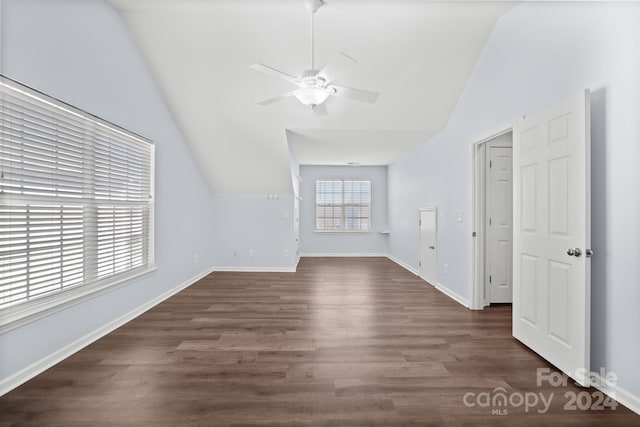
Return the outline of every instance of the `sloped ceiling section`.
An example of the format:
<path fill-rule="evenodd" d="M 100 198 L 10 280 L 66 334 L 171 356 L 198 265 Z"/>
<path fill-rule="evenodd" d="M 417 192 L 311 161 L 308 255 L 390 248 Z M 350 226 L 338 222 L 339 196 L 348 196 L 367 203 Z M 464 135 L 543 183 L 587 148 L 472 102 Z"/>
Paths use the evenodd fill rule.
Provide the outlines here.
<path fill-rule="evenodd" d="M 300 164 L 307 165 L 342 165 L 354 163 L 358 165 L 387 165 L 394 161 L 404 153 L 425 141 L 431 136 L 430 132 L 418 130 L 413 131 L 400 129 L 390 130 L 362 129 L 343 130 L 327 129 L 294 129 L 287 132 L 287 138 L 293 149 Z"/>
<path fill-rule="evenodd" d="M 513 5 L 508 2 L 467 2 L 328 0 L 315 16 L 315 68 L 321 67 L 341 51 L 357 59 L 359 63 L 334 83 L 381 92 L 374 106 L 332 96 L 326 103 L 329 116 L 314 117 L 310 110 L 291 98 L 266 106 L 258 106 L 255 102 L 294 89 L 290 83 L 250 69 L 248 65 L 261 62 L 295 75 L 310 67 L 310 19 L 305 0 L 108 0 L 121 13 L 157 81 L 176 120 L 206 176 L 212 192 L 245 194 L 292 193 L 287 144 L 291 143 L 302 164 L 344 164 L 354 161 L 366 164 L 388 164 L 415 146 L 428 140 L 443 129 L 498 18 Z"/>

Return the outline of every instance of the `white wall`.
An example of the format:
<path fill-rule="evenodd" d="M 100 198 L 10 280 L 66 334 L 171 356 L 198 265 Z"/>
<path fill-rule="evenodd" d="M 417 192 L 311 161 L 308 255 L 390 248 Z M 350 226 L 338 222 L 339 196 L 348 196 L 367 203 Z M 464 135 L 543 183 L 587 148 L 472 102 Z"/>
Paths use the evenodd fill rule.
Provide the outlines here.
<path fill-rule="evenodd" d="M 592 88 L 593 200 L 593 248 L 592 368 L 603 366 L 619 374 L 621 386 L 640 396 L 640 369 L 636 369 L 640 343 L 640 311 L 636 307 L 640 297 L 640 264 L 636 259 L 640 249 L 640 201 L 636 188 L 640 175 L 636 164 L 640 155 L 639 55 L 640 17 L 638 5 L 627 3 L 576 3 L 538 2 L 519 5 L 500 20 L 445 131 L 389 168 L 389 250 L 394 257 L 417 269 L 417 211 L 420 206 L 438 206 L 440 284 L 463 296 L 469 295 L 470 199 L 470 143 L 524 113 L 534 112 L 585 87 Z M 157 150 L 156 215 L 156 252 L 158 272 L 28 325 L 0 334 L 0 382 L 153 299 L 213 265 L 226 267 L 290 269 L 295 265 L 292 222 L 284 212 L 294 213 L 292 195 L 269 201 L 266 196 L 209 196 L 204 180 L 118 15 L 101 0 L 2 0 L 0 35 L 0 72 L 156 141 Z M 360 252 L 386 253 L 386 237 L 375 233 L 359 236 L 365 240 L 315 240 L 312 223 L 302 228 L 303 252 Z M 303 210 L 313 208 L 313 196 L 304 195 L 314 179 L 306 176 L 303 184 L 302 221 L 314 218 Z M 374 232 L 386 225 L 386 209 L 374 207 Z M 464 223 L 455 222 L 455 211 L 464 211 Z M 444 275 L 440 267 L 447 262 L 450 272 Z M 193 263 L 193 255 L 199 254 L 200 263 Z M 357 174 L 365 168 L 351 168 Z"/>
<path fill-rule="evenodd" d="M 620 387 L 640 397 L 640 371 L 638 364 L 640 345 L 640 312 L 637 308 L 640 297 L 640 264 L 636 261 L 640 250 L 640 199 L 637 188 L 640 178 L 637 162 L 640 157 L 640 5 L 636 3 L 612 2 L 530 2 L 517 6 L 500 19 L 490 38 L 447 127 L 441 134 L 389 167 L 390 241 L 390 254 L 416 268 L 415 248 L 418 242 L 416 216 L 418 205 L 438 206 L 438 277 L 442 285 L 464 297 L 469 297 L 471 259 L 469 255 L 471 228 L 468 224 L 471 206 L 470 144 L 507 125 L 518 116 L 534 112 L 588 87 L 592 91 L 592 242 L 595 253 L 592 266 L 592 370 L 603 367 L 618 374 Z M 458 210 L 464 211 L 465 223 L 456 223 L 453 213 Z M 444 275 L 442 267 L 447 262 L 450 272 Z"/>
<path fill-rule="evenodd" d="M 218 194 L 213 196 L 215 208 L 212 222 L 216 239 L 213 247 L 215 270 L 236 271 L 294 271 L 298 262 L 298 228 L 299 182 L 300 166 L 292 147 L 288 145 L 292 194 L 250 195 Z"/>
<path fill-rule="evenodd" d="M 332 254 L 351 255 L 355 254 L 368 255 L 384 255 L 388 253 L 388 235 L 377 233 L 388 228 L 387 207 L 387 166 L 362 166 L 358 167 L 344 166 L 318 166 L 302 165 L 300 169 L 302 178 L 301 189 L 302 196 L 300 218 L 300 250 L 302 255 L 321 255 Z M 337 179 L 371 180 L 372 192 L 371 221 L 371 232 L 361 233 L 315 233 L 315 181 L 319 179 Z"/>
<path fill-rule="evenodd" d="M 294 271 L 297 262 L 294 233 L 294 195 L 277 195 L 278 199 L 269 199 L 267 195 L 214 195 L 213 198 L 216 208 L 212 218 L 215 232 L 214 263 L 216 270 L 251 271 Z"/>
<path fill-rule="evenodd" d="M 25 374 L 37 363 L 64 353 L 66 347 L 201 273 L 213 265 L 212 236 L 210 222 L 213 212 L 213 203 L 204 180 L 141 58 L 116 12 L 101 0 L 5 0 L 2 4 L 1 43 L 2 73 L 14 79 L 151 139 L 155 142 L 157 155 L 156 172 L 156 226 L 155 241 L 157 272 L 143 279 L 134 281 L 42 319 L 0 334 L 0 389 Z M 194 254 L 199 255 L 199 262 L 194 262 Z"/>

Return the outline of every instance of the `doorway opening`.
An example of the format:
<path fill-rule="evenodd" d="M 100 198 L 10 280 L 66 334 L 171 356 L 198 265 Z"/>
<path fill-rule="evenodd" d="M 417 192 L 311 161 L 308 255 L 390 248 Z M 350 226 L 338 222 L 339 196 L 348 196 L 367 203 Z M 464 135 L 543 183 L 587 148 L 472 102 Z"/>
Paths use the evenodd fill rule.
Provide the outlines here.
<path fill-rule="evenodd" d="M 472 247 L 474 264 L 471 294 L 471 308 L 481 309 L 488 304 L 484 280 L 487 276 L 488 238 L 484 224 L 488 221 L 486 164 L 491 140 L 504 134 L 511 133 L 513 158 L 512 165 L 512 242 L 513 272 L 512 336 L 582 385 L 589 385 L 590 349 L 590 256 L 594 254 L 590 247 L 590 108 L 589 91 L 585 90 L 573 96 L 514 122 L 510 129 L 472 145 L 474 235 Z"/>
<path fill-rule="evenodd" d="M 472 283 L 471 309 L 481 309 L 491 304 L 508 304 L 512 302 L 513 277 L 512 265 L 513 247 L 513 180 L 512 157 L 513 136 L 511 128 L 473 144 L 474 192 L 474 275 Z"/>

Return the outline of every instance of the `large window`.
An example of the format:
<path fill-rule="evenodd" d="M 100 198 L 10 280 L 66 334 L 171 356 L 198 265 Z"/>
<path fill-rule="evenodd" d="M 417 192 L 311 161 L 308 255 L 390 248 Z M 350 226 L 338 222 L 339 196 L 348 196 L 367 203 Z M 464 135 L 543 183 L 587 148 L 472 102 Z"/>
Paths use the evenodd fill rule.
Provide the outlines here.
<path fill-rule="evenodd" d="M 58 304 L 117 283 L 150 270 L 153 264 L 152 223 L 153 204 L 152 189 L 153 146 L 149 141 L 82 111 L 0 76 L 0 308 L 3 314 Z"/>
<path fill-rule="evenodd" d="M 317 180 L 316 185 L 316 231 L 344 232 L 365 231 L 370 231 L 371 193 L 371 181 L 341 180 Z"/>

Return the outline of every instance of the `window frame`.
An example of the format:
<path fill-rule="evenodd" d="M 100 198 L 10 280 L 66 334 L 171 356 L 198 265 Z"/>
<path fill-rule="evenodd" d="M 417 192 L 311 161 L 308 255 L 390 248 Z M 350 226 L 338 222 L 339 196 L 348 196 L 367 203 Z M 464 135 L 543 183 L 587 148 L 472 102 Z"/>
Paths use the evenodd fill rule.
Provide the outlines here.
<path fill-rule="evenodd" d="M 92 206 L 96 209 L 101 205 L 106 205 L 140 207 L 148 210 L 147 229 L 143 231 L 143 240 L 146 246 L 146 262 L 139 266 L 95 280 L 89 283 L 83 282 L 67 289 L 63 289 L 0 308 L 0 334 L 7 331 L 62 310 L 136 280 L 149 275 L 156 270 L 155 259 L 155 173 L 156 146 L 153 141 L 80 109 L 4 76 L 0 74 L 0 85 L 10 88 L 2 91 L 13 90 L 45 104 L 51 109 L 60 109 L 94 125 L 107 128 L 109 132 L 119 133 L 148 145 L 149 164 L 148 173 L 148 186 L 149 198 L 148 203 L 119 203 L 110 199 L 97 199 L 90 201 L 85 196 L 76 201 L 59 198 L 15 193 L 9 194 L 7 205 L 26 203 L 65 204 L 85 207 Z M 98 226 L 97 218 L 89 222 L 83 213 L 82 223 Z M 89 265 L 82 254 L 82 263 L 84 270 Z M 93 173 L 86 176 L 96 176 L 93 168 Z M 86 229 L 82 235 L 85 240 Z"/>
<path fill-rule="evenodd" d="M 326 178 L 322 179 L 316 179 L 314 183 L 315 185 L 315 193 L 314 202 L 315 206 L 314 225 L 314 233 L 332 233 L 347 234 L 354 233 L 358 234 L 363 233 L 372 233 L 372 210 L 373 200 L 372 183 L 371 179 L 345 178 Z M 318 185 L 319 182 L 327 182 L 330 181 L 341 181 L 342 197 L 341 204 L 339 205 L 341 213 L 341 221 L 342 229 L 337 229 L 325 230 L 317 228 L 318 220 L 318 208 L 319 206 L 317 201 Z M 346 207 L 353 206 L 344 203 L 345 197 L 345 182 L 367 182 L 369 185 L 369 202 L 367 206 L 369 210 L 368 221 L 368 228 L 365 230 L 350 230 L 346 229 L 346 215 L 345 211 Z"/>

